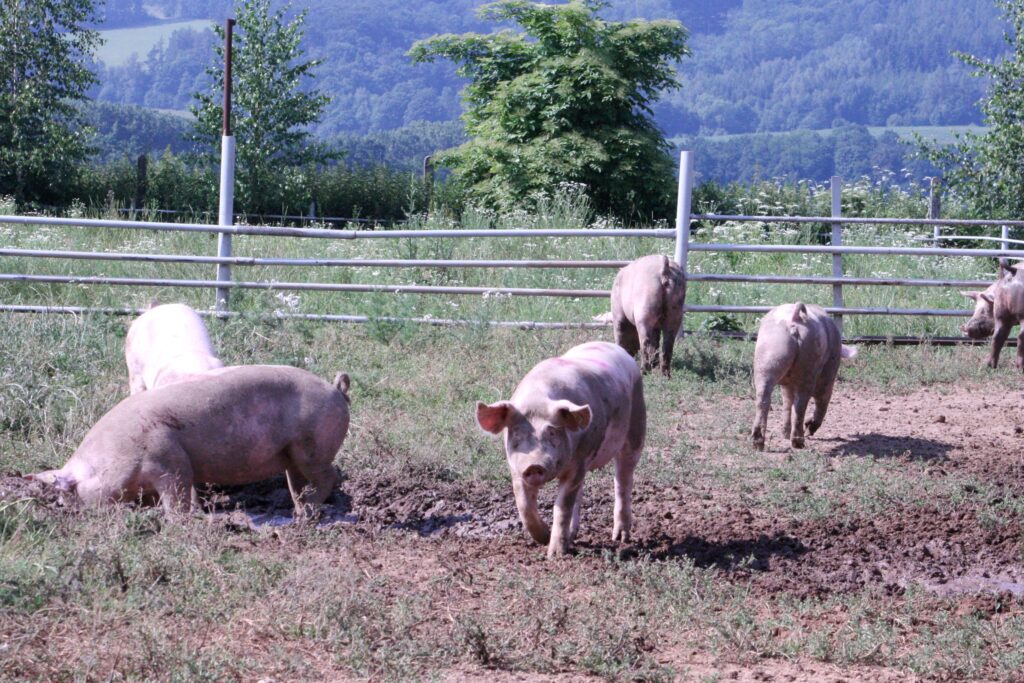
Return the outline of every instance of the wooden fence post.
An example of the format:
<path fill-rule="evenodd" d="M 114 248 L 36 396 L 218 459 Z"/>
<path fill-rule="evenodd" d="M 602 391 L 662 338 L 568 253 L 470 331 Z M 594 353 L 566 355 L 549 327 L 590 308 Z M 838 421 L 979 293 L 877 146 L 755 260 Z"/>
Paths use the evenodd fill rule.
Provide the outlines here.
<path fill-rule="evenodd" d="M 832 175 L 830 182 L 831 186 L 831 217 L 842 217 L 841 196 L 841 177 Z M 841 253 L 833 253 L 832 260 L 832 275 L 836 278 L 843 278 L 843 262 Z M 842 223 L 832 223 L 831 242 L 832 246 L 843 246 Z M 833 306 L 839 308 L 844 307 L 844 299 L 842 283 L 835 283 L 833 287 Z M 842 337 L 843 329 L 843 314 L 834 314 L 834 318 Z"/>

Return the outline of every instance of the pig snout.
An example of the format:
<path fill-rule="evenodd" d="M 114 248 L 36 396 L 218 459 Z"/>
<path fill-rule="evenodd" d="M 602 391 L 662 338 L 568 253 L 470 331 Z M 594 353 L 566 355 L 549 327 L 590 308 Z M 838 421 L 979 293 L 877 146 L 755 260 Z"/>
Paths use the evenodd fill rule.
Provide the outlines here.
<path fill-rule="evenodd" d="M 972 339 L 982 339 L 990 337 L 994 334 L 994 321 L 987 318 L 973 318 L 960 328 L 962 332 Z"/>
<path fill-rule="evenodd" d="M 532 487 L 540 487 L 547 481 L 547 471 L 545 467 L 539 464 L 532 464 L 523 470 L 521 476 L 524 482 Z"/>

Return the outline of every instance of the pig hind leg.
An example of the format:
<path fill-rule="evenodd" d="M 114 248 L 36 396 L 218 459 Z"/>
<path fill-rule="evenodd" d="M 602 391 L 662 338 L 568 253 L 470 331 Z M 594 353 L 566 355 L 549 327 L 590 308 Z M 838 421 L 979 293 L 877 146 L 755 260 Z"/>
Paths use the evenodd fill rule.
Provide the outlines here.
<path fill-rule="evenodd" d="M 623 316 L 615 321 L 614 332 L 615 342 L 632 356 L 636 356 L 640 348 L 640 342 L 637 329 L 631 322 Z"/>
<path fill-rule="evenodd" d="M 640 345 L 641 343 L 642 367 L 644 372 L 650 371 L 654 367 L 659 364 L 659 347 L 662 331 L 658 325 L 648 326 L 640 325 L 638 328 Z"/>
<path fill-rule="evenodd" d="M 615 459 L 615 493 L 612 540 L 629 542 L 633 518 L 631 504 L 634 470 L 639 461 L 646 434 L 646 407 L 641 384 L 638 382 L 634 388 L 632 400 L 630 426 L 625 442 L 621 450 Z"/>
<path fill-rule="evenodd" d="M 338 474 L 332 462 L 318 462 L 307 449 L 300 446 L 291 448 L 286 469 L 286 475 L 297 516 L 308 516 L 314 507 L 323 504 L 331 494 L 338 482 Z"/>
<path fill-rule="evenodd" d="M 1015 366 L 1019 371 L 1024 371 L 1024 325 L 1022 325 L 1021 331 L 1017 338 L 1017 346 L 1015 362 Z"/>
<path fill-rule="evenodd" d="M 816 384 L 816 376 L 812 382 L 802 382 L 792 389 L 793 394 L 792 403 L 792 410 L 786 413 L 792 415 L 791 444 L 793 448 L 805 448 L 804 423 L 805 414 Z"/>
<path fill-rule="evenodd" d="M 775 382 L 771 377 L 765 374 L 755 372 L 754 382 L 756 398 L 755 397 L 756 412 L 751 434 L 754 448 L 760 451 L 764 451 L 767 428 L 767 420 L 770 409 Z M 788 428 L 786 434 L 788 437 Z"/>
<path fill-rule="evenodd" d="M 666 376 L 670 378 L 671 374 L 671 363 L 674 347 L 674 343 L 678 334 L 681 323 L 681 312 L 677 314 L 671 314 L 666 311 L 666 320 L 662 331 L 663 335 L 661 345 L 660 371 Z"/>
<path fill-rule="evenodd" d="M 837 357 L 824 368 L 818 379 L 813 397 L 814 401 L 814 410 L 811 418 L 806 421 L 805 427 L 809 435 L 814 435 L 822 424 L 830 402 L 839 365 L 839 358 Z"/>

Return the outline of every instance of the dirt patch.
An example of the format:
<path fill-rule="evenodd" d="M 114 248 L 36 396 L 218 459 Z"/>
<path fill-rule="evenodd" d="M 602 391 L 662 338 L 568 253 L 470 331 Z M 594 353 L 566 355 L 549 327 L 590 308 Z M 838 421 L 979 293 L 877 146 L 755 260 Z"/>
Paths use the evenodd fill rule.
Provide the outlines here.
<path fill-rule="evenodd" d="M 576 553 L 584 561 L 612 551 L 624 558 L 645 558 L 657 561 L 685 561 L 720 571 L 725 578 L 746 583 L 761 593 L 787 592 L 799 596 L 821 596 L 870 589 L 896 595 L 915 585 L 942 595 L 992 594 L 1020 600 L 1024 593 L 1020 520 L 981 520 L 979 509 L 967 504 L 893 505 L 883 513 L 866 518 L 802 519 L 746 503 L 730 492 L 710 490 L 696 496 L 692 487 L 660 485 L 640 480 L 635 488 L 635 543 L 623 547 L 610 541 L 612 503 L 609 482 L 588 483 Z M 1019 391 L 990 395 L 978 387 L 931 387 L 898 398 L 840 387 L 821 433 L 809 442 L 812 449 L 830 460 L 861 457 L 929 462 L 928 476 L 940 477 L 952 472 L 968 473 L 1017 493 L 1024 492 L 1024 418 Z M 522 535 L 508 482 L 441 481 L 427 472 L 411 472 L 399 479 L 361 472 L 345 480 L 325 506 L 319 525 L 348 524 L 371 530 L 392 530 L 437 539 L 471 555 L 484 551 L 512 562 L 543 561 L 543 550 Z M 282 477 L 250 486 L 204 492 L 208 513 L 224 517 L 226 525 L 250 528 L 291 522 L 293 505 Z M 68 506 L 68 496 L 33 480 L 0 477 L 0 501 L 34 499 L 47 506 Z M 542 501 L 549 516 L 553 486 L 549 486 Z M 784 445 L 776 432 L 769 445 L 778 452 Z M 735 398 L 737 411 L 750 408 Z M 487 540 L 483 548 L 473 542 Z"/>

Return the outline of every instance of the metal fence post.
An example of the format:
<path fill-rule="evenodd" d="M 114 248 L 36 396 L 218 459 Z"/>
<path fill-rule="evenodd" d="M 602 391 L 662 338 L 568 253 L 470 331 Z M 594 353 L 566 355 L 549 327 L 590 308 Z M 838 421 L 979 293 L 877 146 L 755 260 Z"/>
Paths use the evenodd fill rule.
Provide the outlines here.
<path fill-rule="evenodd" d="M 232 37 L 235 20 L 230 17 L 226 22 L 224 52 L 225 56 L 224 91 L 220 180 L 219 215 L 218 226 L 233 226 L 235 153 L 235 140 L 231 133 L 231 69 Z M 218 235 L 218 258 L 227 258 L 232 256 L 232 235 L 221 231 Z M 216 288 L 215 310 L 219 313 L 226 312 L 229 308 L 230 289 L 226 287 Z M 231 282 L 231 269 L 228 263 L 217 263 L 217 282 Z"/>
<path fill-rule="evenodd" d="M 1007 241 L 1009 237 L 1009 225 L 1001 225 L 1001 240 L 1000 245 L 1002 250 L 1008 250 L 1009 246 Z"/>
<path fill-rule="evenodd" d="M 936 219 L 940 218 L 941 210 L 941 198 L 940 189 L 941 181 L 936 177 L 930 178 L 930 201 L 928 215 L 928 219 Z M 935 225 L 933 229 L 933 241 L 936 246 L 940 246 L 941 230 L 941 225 Z"/>
<path fill-rule="evenodd" d="M 688 273 L 688 260 L 693 182 L 693 156 L 692 151 L 681 151 L 680 156 L 680 162 L 677 201 L 676 226 L 676 239 L 674 259 L 682 271 L 685 279 Z M 678 337 L 682 337 L 685 330 L 685 313 L 681 318 Z"/>
<path fill-rule="evenodd" d="M 841 198 L 841 177 L 832 175 L 830 182 L 831 186 L 831 217 L 842 217 Z M 832 260 L 832 276 L 836 278 L 843 278 L 843 262 L 841 253 L 833 253 Z M 831 242 L 832 246 L 843 246 L 842 223 L 832 223 Z M 833 284 L 833 306 L 837 308 L 844 308 L 844 299 L 842 283 Z M 843 330 L 843 316 L 835 313 L 834 318 L 842 336 Z"/>

